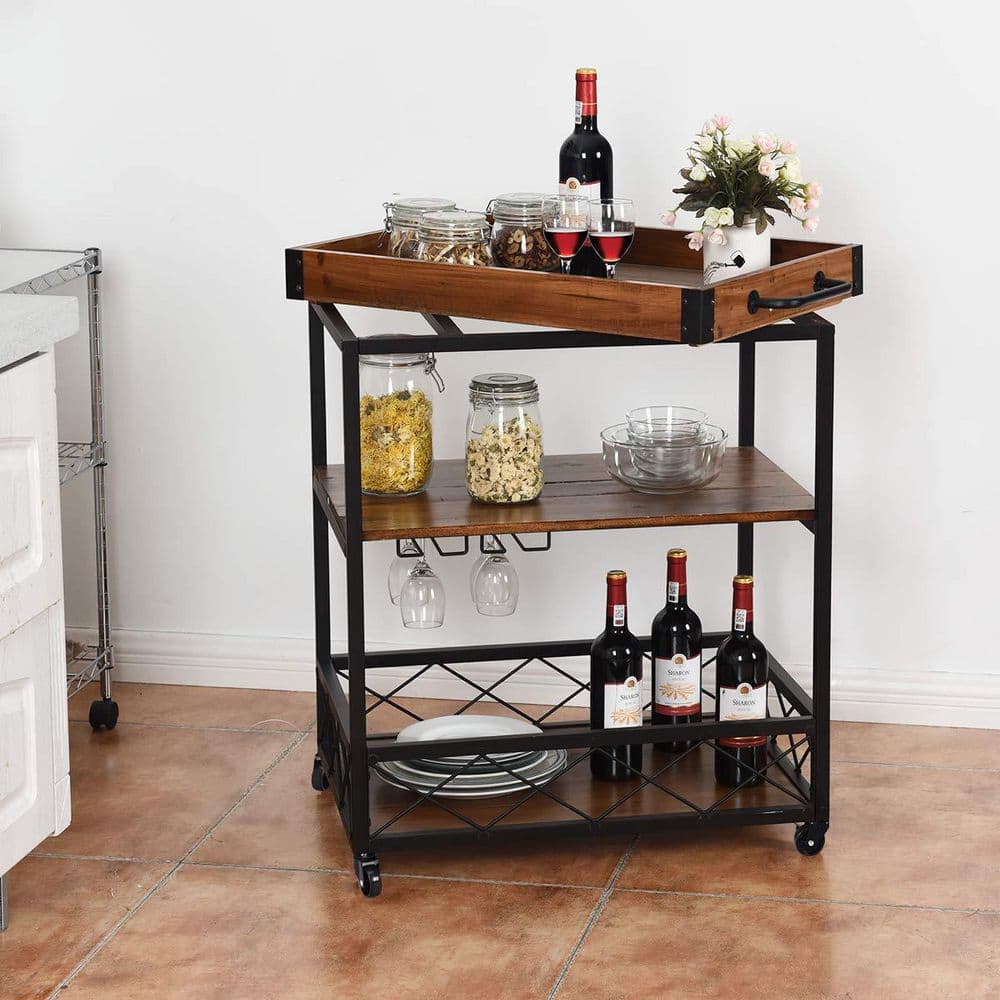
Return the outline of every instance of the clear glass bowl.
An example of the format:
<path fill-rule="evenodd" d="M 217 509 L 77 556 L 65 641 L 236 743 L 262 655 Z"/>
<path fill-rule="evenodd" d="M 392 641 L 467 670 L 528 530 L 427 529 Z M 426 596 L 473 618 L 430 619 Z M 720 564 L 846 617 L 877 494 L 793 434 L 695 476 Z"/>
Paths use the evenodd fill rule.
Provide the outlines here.
<path fill-rule="evenodd" d="M 681 492 L 707 485 L 719 475 L 726 447 L 727 435 L 721 428 L 708 424 L 703 424 L 696 439 L 686 443 L 652 446 L 632 441 L 627 424 L 623 423 L 606 428 L 601 434 L 603 455 L 606 468 L 612 477 L 640 492 L 660 494 Z M 650 460 L 650 452 L 654 453 L 659 462 Z"/>
<path fill-rule="evenodd" d="M 669 405 L 639 407 L 626 412 L 626 424 L 630 438 L 634 441 L 646 443 L 655 443 L 676 441 L 690 443 L 697 435 L 706 419 L 704 412 L 688 407 Z"/>

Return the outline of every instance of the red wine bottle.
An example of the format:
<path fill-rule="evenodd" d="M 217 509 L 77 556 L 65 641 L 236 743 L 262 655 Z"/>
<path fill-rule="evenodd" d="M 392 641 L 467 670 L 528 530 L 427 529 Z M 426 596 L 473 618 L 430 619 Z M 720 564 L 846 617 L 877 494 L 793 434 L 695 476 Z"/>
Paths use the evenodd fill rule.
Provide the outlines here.
<path fill-rule="evenodd" d="M 616 570 L 607 573 L 607 613 L 605 630 L 594 641 L 591 648 L 591 729 L 638 727 L 642 726 L 642 650 L 639 642 L 629 630 L 627 620 L 626 573 Z M 635 777 L 642 764 L 642 744 L 595 749 L 590 758 L 591 772 L 597 778 L 615 780 Z"/>
<path fill-rule="evenodd" d="M 667 593 L 665 606 L 654 618 L 651 628 L 651 650 L 654 663 L 652 717 L 653 724 L 679 726 L 702 721 L 701 689 L 702 685 L 702 624 L 697 614 L 689 607 L 687 597 L 687 552 L 682 549 L 670 549 L 667 554 Z M 691 746 L 687 740 L 657 745 L 676 752 Z"/>
<path fill-rule="evenodd" d="M 753 632 L 753 576 L 738 575 L 733 580 L 733 616 L 731 633 L 720 643 L 716 663 L 716 703 L 719 722 L 765 719 L 767 712 L 768 657 L 766 649 Z M 715 758 L 715 774 L 718 782 L 730 786 L 759 784 L 762 778 L 753 771 L 763 772 L 767 759 L 767 736 L 757 735 L 719 738 Z"/>
<path fill-rule="evenodd" d="M 559 154 L 559 194 L 580 194 L 592 200 L 613 197 L 613 159 L 611 145 L 599 131 L 597 125 L 597 71 L 593 68 L 578 68 L 576 74 L 575 129 L 562 144 Z M 574 259 L 570 273 L 605 277 L 605 268 L 591 247 L 585 246 Z"/>

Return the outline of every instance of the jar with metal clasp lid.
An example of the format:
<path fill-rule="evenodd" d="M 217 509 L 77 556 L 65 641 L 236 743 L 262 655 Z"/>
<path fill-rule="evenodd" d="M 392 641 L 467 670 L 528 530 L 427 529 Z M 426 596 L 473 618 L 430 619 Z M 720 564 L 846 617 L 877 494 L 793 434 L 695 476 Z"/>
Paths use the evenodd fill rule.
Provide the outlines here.
<path fill-rule="evenodd" d="M 359 358 L 361 457 L 361 486 L 364 493 L 382 496 L 413 495 L 424 489 L 432 471 L 433 459 L 432 423 L 432 385 L 442 392 L 445 385 L 436 369 L 434 353 L 364 354 Z"/>
<path fill-rule="evenodd" d="M 543 450 L 538 385 L 533 377 L 508 372 L 477 375 L 469 385 L 469 410 L 466 432 L 466 476 L 468 493 L 476 500 L 492 503 L 519 503 L 533 500 L 540 494 L 543 484 L 542 454 Z"/>
<path fill-rule="evenodd" d="M 487 215 L 492 217 L 492 249 L 494 261 L 501 267 L 540 271 L 555 271 L 559 269 L 559 259 L 545 240 L 542 211 L 543 193 L 515 192 L 497 196 L 487 205 Z"/>
<path fill-rule="evenodd" d="M 418 259 L 430 262 L 479 266 L 488 266 L 493 263 L 490 248 L 490 228 L 485 215 L 481 213 L 454 210 L 425 213 L 420 219 L 419 230 Z"/>
<path fill-rule="evenodd" d="M 418 229 L 420 218 L 425 212 L 455 209 L 455 202 L 447 199 L 424 197 L 400 198 L 383 204 L 385 211 L 385 229 L 389 236 L 388 252 L 390 256 L 406 259 L 417 259 Z"/>

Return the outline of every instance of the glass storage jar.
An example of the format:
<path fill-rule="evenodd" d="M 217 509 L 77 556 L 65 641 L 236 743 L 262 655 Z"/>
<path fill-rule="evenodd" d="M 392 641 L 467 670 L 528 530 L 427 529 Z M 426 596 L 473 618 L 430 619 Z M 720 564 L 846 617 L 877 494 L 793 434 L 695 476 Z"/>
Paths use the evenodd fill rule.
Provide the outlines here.
<path fill-rule="evenodd" d="M 383 203 L 386 212 L 385 227 L 389 237 L 389 246 L 388 251 L 390 256 L 407 259 L 417 259 L 418 227 L 421 216 L 426 212 L 455 209 L 455 202 L 444 198 L 414 197 L 412 198 L 400 198 L 392 202 Z"/>
<path fill-rule="evenodd" d="M 364 493 L 381 496 L 413 495 L 423 490 L 431 473 L 433 458 L 432 433 L 432 384 L 443 390 L 434 355 L 425 353 L 387 355 L 361 355 L 360 362 L 361 487 Z"/>
<path fill-rule="evenodd" d="M 468 493 L 476 500 L 494 503 L 516 503 L 534 500 L 541 492 L 543 484 L 542 455 L 542 433 L 537 382 L 529 376 L 509 373 L 495 373 L 476 376 L 470 383 L 469 392 L 470 405 L 466 431 L 466 476 Z"/>
<path fill-rule="evenodd" d="M 492 212 L 492 249 L 494 260 L 501 267 L 543 271 L 555 271 L 559 269 L 559 260 L 549 246 L 545 238 L 542 217 L 542 202 L 546 196 L 539 193 L 515 192 L 497 196 L 487 208 L 487 213 Z"/>
<path fill-rule="evenodd" d="M 492 262 L 490 247 L 490 229 L 485 214 L 453 210 L 426 212 L 420 219 L 419 230 L 418 258 L 429 262 L 480 266 L 489 266 Z"/>

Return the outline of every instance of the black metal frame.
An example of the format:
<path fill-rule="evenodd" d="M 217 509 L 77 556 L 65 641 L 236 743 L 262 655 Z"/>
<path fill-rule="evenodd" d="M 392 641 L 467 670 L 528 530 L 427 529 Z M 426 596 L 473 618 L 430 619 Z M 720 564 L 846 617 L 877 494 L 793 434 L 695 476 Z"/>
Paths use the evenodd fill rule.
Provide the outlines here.
<path fill-rule="evenodd" d="M 662 727 L 646 726 L 639 730 L 591 730 L 588 723 L 557 724 L 547 718 L 589 686 L 552 661 L 559 657 L 586 656 L 591 640 L 367 652 L 365 645 L 359 407 L 359 366 L 361 355 L 414 352 L 414 336 L 358 339 L 333 303 L 312 303 L 308 309 L 313 468 L 327 464 L 327 415 L 325 339 L 328 334 L 341 352 L 346 507 L 342 518 L 331 506 L 317 474 L 313 479 L 314 573 L 317 683 L 318 787 L 331 787 L 354 852 L 360 881 L 379 878 L 374 847 L 475 837 L 641 830 L 656 828 L 801 822 L 821 837 L 829 822 L 831 561 L 834 353 L 834 326 L 814 313 L 725 340 L 739 347 L 739 445 L 754 445 L 756 349 L 758 343 L 811 340 L 816 342 L 815 517 L 801 523 L 814 534 L 812 698 L 772 657 L 771 684 L 782 714 L 747 723 L 705 721 L 686 727 L 684 735 L 699 747 L 720 737 L 767 733 L 770 751 L 762 778 L 789 795 L 788 806 L 719 808 L 740 790 L 731 790 L 706 807 L 687 801 L 659 779 L 688 754 L 682 754 L 650 774 L 638 773 L 641 785 L 623 790 L 622 798 L 599 816 L 588 815 L 543 786 L 534 786 L 515 801 L 502 801 L 494 822 L 478 823 L 461 813 L 461 800 L 444 800 L 416 790 L 413 804 L 373 831 L 369 811 L 372 766 L 384 761 L 465 754 L 491 760 L 490 754 L 527 749 L 567 749 L 573 768 L 601 748 L 629 743 L 655 744 L 677 738 Z M 535 719 L 544 729 L 543 735 L 438 741 L 417 746 L 397 743 L 393 734 L 369 735 L 366 716 L 380 704 L 389 704 L 415 719 L 420 717 L 394 700 L 406 686 L 436 666 L 477 691 L 460 712 L 488 697 L 527 718 L 526 712 L 502 698 L 496 689 L 531 662 L 541 662 L 572 683 L 570 695 Z M 565 330 L 466 334 L 448 317 L 429 316 L 428 349 L 436 352 L 646 345 L 665 342 Z M 330 529 L 346 558 L 347 653 L 331 654 Z M 688 811 L 636 816 L 614 816 L 615 809 L 649 783 L 686 804 Z M 502 822 L 534 795 L 545 795 L 568 808 L 566 820 L 538 823 Z M 391 832 L 389 828 L 425 801 L 451 813 L 455 823 L 443 829 Z M 518 665 L 485 687 L 466 677 L 455 665 L 508 660 Z M 367 671 L 402 666 L 422 667 L 384 696 L 368 686 Z M 753 571 L 754 524 L 738 524 L 737 567 L 742 574 Z M 706 635 L 706 650 L 717 646 L 723 633 Z M 802 771 L 805 760 L 811 761 L 808 779 Z"/>

